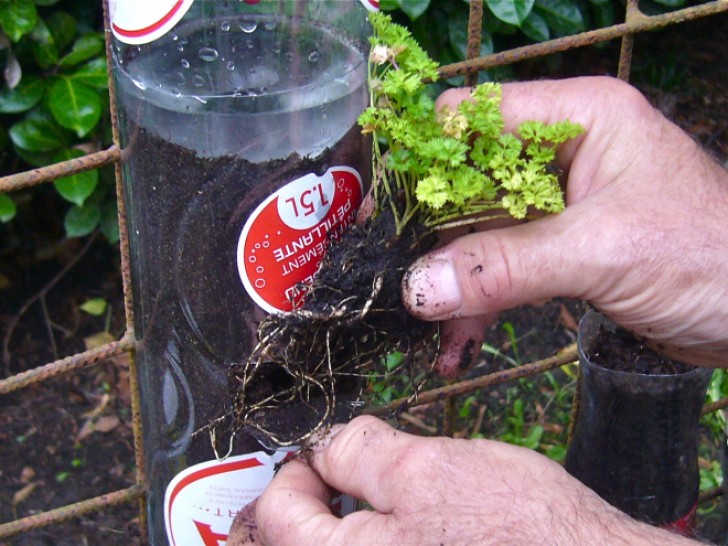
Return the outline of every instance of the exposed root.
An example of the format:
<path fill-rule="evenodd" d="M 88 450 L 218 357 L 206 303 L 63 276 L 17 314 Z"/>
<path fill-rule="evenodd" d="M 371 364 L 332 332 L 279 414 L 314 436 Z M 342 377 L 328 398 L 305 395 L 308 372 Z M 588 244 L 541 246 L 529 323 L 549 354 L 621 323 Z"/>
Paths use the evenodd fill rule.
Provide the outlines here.
<path fill-rule="evenodd" d="M 433 327 L 411 317 L 402 307 L 399 288 L 404 271 L 415 258 L 431 245 L 430 241 L 423 242 L 418 230 L 411 230 L 403 236 L 395 236 L 389 216 L 381 214 L 376 221 L 349 229 L 341 239 L 332 244 L 312 286 L 308 288 L 304 306 L 285 315 L 272 315 L 258 325 L 259 342 L 247 360 L 230 366 L 229 375 L 233 414 L 213 424 L 218 427 L 225 421 L 229 436 L 242 428 L 250 432 L 268 447 L 291 446 L 304 442 L 315 432 L 335 422 L 348 421 L 363 408 L 367 381 L 383 371 L 383 358 L 395 351 L 409 353 L 433 341 Z"/>

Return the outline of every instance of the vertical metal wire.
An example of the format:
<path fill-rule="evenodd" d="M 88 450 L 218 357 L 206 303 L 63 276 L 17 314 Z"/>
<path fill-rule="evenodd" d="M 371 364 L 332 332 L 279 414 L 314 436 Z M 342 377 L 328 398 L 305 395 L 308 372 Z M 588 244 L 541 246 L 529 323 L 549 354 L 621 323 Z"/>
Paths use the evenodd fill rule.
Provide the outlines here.
<path fill-rule="evenodd" d="M 130 339 L 134 339 L 133 293 L 131 287 L 130 249 L 126 207 L 122 177 L 121 154 L 119 160 L 115 162 L 115 178 L 120 241 L 119 239 L 121 272 L 127 335 Z M 145 451 L 142 426 L 140 393 L 139 389 L 138 372 L 134 349 L 129 350 L 129 373 L 133 440 L 135 449 L 136 484 L 145 488 L 147 484 L 145 462 Z M 113 70 L 112 39 L 108 0 L 103 0 L 104 24 L 111 118 L 113 143 L 121 150 L 118 125 L 117 96 Z M 139 524 L 143 542 L 148 542 L 147 525 L 146 495 L 140 495 L 139 500 L 140 509 Z"/>
<path fill-rule="evenodd" d="M 622 36 L 617 77 L 624 81 L 629 81 L 635 33 L 628 33 Z M 627 0 L 625 18 L 625 22 L 629 24 L 633 23 L 638 19 L 645 16 L 639 11 L 639 0 Z"/>

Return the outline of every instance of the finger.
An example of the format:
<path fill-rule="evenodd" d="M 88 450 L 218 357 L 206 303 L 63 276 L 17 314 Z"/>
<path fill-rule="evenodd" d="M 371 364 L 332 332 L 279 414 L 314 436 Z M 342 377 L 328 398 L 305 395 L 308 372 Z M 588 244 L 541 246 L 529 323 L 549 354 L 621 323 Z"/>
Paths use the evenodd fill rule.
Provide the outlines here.
<path fill-rule="evenodd" d="M 440 376 L 449 379 L 456 378 L 469 369 L 480 353 L 486 329 L 497 320 L 498 314 L 489 314 L 442 322 L 440 326 L 440 352 L 436 362 L 435 369 Z"/>
<path fill-rule="evenodd" d="M 595 123 L 593 103 L 599 101 L 599 95 L 608 94 L 615 84 L 612 78 L 590 77 L 563 80 L 509 83 L 501 85 L 502 91 L 501 111 L 504 119 L 506 132 L 514 132 L 520 124 L 526 121 L 537 120 L 550 123 L 566 120 L 581 124 L 588 132 Z M 449 107 L 456 108 L 459 103 L 470 99 L 471 88 L 456 88 L 445 91 L 436 101 L 437 108 Z M 567 146 L 563 146 L 561 152 L 561 162 L 569 165 L 580 139 L 575 139 Z M 614 101 L 608 100 L 603 104 L 609 104 Z M 624 85 L 617 81 L 616 86 Z M 605 113 L 599 110 L 601 116 Z"/>
<path fill-rule="evenodd" d="M 506 132 L 514 132 L 523 121 L 536 120 L 551 123 L 566 120 L 579 124 L 585 129 L 584 134 L 565 143 L 558 148 L 556 162 L 562 168 L 569 171 L 569 179 L 592 180 L 605 177 L 594 176 L 595 169 L 601 168 L 616 173 L 621 171 L 632 161 L 639 158 L 660 134 L 645 138 L 645 122 L 656 117 L 662 117 L 635 88 L 614 78 L 602 77 L 582 77 L 563 80 L 511 83 L 502 85 L 502 101 L 501 106 Z M 448 90 L 439 97 L 437 104 L 440 108 L 446 104 L 452 107 L 469 98 L 469 90 L 465 89 Z M 595 188 L 588 185 L 570 185 L 566 202 L 577 202 Z"/>
<path fill-rule="evenodd" d="M 228 538 L 227 537 L 226 546 L 258 546 L 262 545 L 261 539 L 255 515 L 258 501 L 257 498 L 238 512 L 231 526 Z"/>
<path fill-rule="evenodd" d="M 415 476 L 408 476 L 411 467 L 403 462 L 418 439 L 413 436 L 394 429 L 379 419 L 369 416 L 362 416 L 353 420 L 345 426 L 337 429 L 336 435 L 329 441 L 319 446 L 312 454 L 311 461 L 315 469 L 324 481 L 337 490 L 368 502 L 378 512 L 388 514 L 394 511 L 401 503 L 403 492 L 402 485 Z"/>
<path fill-rule="evenodd" d="M 280 546 L 294 545 L 299 546 L 324 544 L 334 531 L 339 522 L 338 518 L 332 515 L 329 507 L 332 496 L 331 490 L 307 464 L 298 460 L 293 460 L 283 466 L 258 500 L 255 516 L 260 534 L 264 544 Z"/>
<path fill-rule="evenodd" d="M 404 275 L 402 299 L 409 312 L 421 320 L 444 320 L 497 312 L 530 302 L 561 296 L 590 300 L 597 299 L 613 287 L 625 265 L 619 261 L 624 259 L 625 251 L 619 248 L 620 241 L 630 241 L 619 231 L 629 229 L 607 214 L 599 215 L 600 206 L 581 207 L 577 205 L 567 209 L 559 215 L 509 228 L 466 235 L 418 259 Z M 594 217 L 600 217 L 599 226 L 594 226 Z"/>

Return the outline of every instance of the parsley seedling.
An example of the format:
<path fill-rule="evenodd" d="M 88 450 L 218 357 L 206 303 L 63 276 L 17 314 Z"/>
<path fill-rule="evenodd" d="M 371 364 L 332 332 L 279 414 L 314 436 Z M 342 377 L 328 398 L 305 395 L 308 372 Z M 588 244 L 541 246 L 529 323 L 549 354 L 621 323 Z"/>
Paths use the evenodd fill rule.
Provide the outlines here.
<path fill-rule="evenodd" d="M 472 90 L 471 101 L 462 102 L 456 109 L 446 108 L 438 111 L 433 100 L 428 94 L 428 85 L 438 80 L 438 66 L 417 43 L 406 28 L 394 23 L 388 15 L 378 12 L 369 16 L 374 29 L 368 64 L 370 105 L 358 118 L 363 132 L 373 134 L 376 214 L 384 205 L 392 208 L 398 235 L 413 220 L 433 229 L 464 218 L 498 217 L 500 212 L 518 219 L 525 218 L 530 208 L 551 213 L 563 211 L 564 201 L 558 178 L 552 168 L 558 145 L 582 133 L 582 127 L 568 121 L 549 124 L 531 120 L 520 125 L 515 134 L 504 133 L 504 120 L 500 109 L 501 87 L 496 83 L 483 83 Z"/>

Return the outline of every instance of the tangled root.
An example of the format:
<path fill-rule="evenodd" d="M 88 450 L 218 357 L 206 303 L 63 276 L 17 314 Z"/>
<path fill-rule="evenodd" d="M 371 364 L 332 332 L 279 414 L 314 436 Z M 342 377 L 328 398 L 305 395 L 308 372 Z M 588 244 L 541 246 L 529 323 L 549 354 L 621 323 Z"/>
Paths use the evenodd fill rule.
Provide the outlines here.
<path fill-rule="evenodd" d="M 347 422 L 366 405 L 366 383 L 383 371 L 383 359 L 392 352 L 411 353 L 434 344 L 433 325 L 413 319 L 403 308 L 400 295 L 401 280 L 406 269 L 415 258 L 433 245 L 431 240 L 415 228 L 402 235 L 395 235 L 386 215 L 382 215 L 362 226 L 351 226 L 340 240 L 332 242 L 311 287 L 307 288 L 304 306 L 287 314 L 270 316 L 259 324 L 257 345 L 246 361 L 233 364 L 228 371 L 232 409 L 228 424 L 233 434 L 242 429 L 250 432 L 270 448 L 300 444 L 317 431 L 335 422 Z"/>

